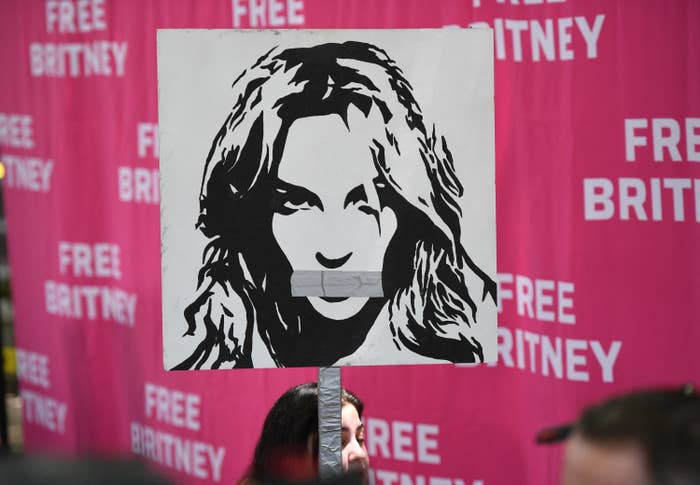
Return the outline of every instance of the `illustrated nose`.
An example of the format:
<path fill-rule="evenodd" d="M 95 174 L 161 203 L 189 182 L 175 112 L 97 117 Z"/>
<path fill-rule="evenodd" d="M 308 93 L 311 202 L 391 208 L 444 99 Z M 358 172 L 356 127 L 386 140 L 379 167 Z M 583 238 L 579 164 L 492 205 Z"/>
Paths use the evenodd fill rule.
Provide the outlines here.
<path fill-rule="evenodd" d="M 346 255 L 342 257 L 333 259 L 325 257 L 324 255 L 319 252 L 316 252 L 315 256 L 318 262 L 323 266 L 329 269 L 336 269 L 340 267 L 346 263 L 352 255 L 353 253 L 351 252 Z"/>

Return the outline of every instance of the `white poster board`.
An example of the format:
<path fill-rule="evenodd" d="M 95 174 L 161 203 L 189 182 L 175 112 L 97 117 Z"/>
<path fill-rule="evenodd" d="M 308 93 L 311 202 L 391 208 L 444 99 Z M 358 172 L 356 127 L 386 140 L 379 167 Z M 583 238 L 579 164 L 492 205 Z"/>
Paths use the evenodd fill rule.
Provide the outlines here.
<path fill-rule="evenodd" d="M 297 31 L 159 30 L 158 53 L 164 368 L 195 369 L 294 366 L 366 365 L 495 361 L 497 328 L 493 55 L 491 30 L 342 30 Z"/>

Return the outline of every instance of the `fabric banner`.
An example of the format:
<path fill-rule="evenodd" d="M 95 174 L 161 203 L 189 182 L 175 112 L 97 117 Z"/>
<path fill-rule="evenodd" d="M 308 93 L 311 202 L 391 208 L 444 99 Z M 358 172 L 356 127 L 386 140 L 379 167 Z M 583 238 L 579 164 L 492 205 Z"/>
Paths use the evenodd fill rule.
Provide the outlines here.
<path fill-rule="evenodd" d="M 536 447 L 533 436 L 540 427 L 573 420 L 584 404 L 640 386 L 677 385 L 700 378 L 700 361 L 695 355 L 699 331 L 700 147 L 700 3 L 692 1 L 467 0 L 423 1 L 259 0 L 156 1 L 74 0 L 5 1 L 0 4 L 0 59 L 5 69 L 0 82 L 0 156 L 7 172 L 3 181 L 26 450 L 136 455 L 182 483 L 229 483 L 238 479 L 250 461 L 266 410 L 287 387 L 317 378 L 314 368 L 166 373 L 162 361 L 156 31 L 162 28 L 344 29 L 489 27 L 493 29 L 495 84 L 498 364 L 477 366 L 449 365 L 343 368 L 343 383 L 363 399 L 373 475 L 379 485 L 558 483 L 561 447 Z"/>

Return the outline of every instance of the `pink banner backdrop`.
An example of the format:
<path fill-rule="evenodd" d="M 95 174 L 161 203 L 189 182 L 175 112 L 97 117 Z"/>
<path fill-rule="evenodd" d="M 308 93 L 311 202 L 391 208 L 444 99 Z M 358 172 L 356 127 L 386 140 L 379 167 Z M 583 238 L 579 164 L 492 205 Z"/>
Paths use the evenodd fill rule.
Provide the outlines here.
<path fill-rule="evenodd" d="M 460 485 L 558 482 L 561 448 L 535 446 L 533 436 L 540 427 L 573 419 L 584 404 L 639 386 L 681 383 L 699 378 L 700 257 L 700 3 L 695 1 L 453 0 L 426 2 L 418 0 L 208 0 L 202 1 L 10 0 L 0 3 L 0 154 L 7 171 L 3 180 L 27 450 L 136 455 L 183 483 L 232 483 L 249 463 L 265 412 L 283 389 L 317 377 L 314 369 L 259 370 L 218 372 L 166 372 L 161 368 L 160 271 L 156 56 L 156 28 L 451 28 L 482 24 L 494 28 L 495 53 L 499 320 L 499 364 L 493 367 L 443 366 L 345 369 L 343 382 L 365 399 L 370 456 L 378 485 Z"/>

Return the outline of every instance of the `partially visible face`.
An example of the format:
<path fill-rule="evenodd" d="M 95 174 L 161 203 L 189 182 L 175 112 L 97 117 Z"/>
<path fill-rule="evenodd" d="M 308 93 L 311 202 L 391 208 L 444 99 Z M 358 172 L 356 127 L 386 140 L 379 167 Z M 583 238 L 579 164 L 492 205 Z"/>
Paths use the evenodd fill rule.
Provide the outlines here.
<path fill-rule="evenodd" d="M 563 485 L 651 485 L 651 480 L 646 469 L 645 458 L 641 448 L 631 443 L 610 445 L 595 443 L 585 439 L 578 434 L 574 434 L 567 442 L 564 461 L 563 477 L 562 481 Z"/>
<path fill-rule="evenodd" d="M 278 172 L 279 183 L 275 195 L 275 211 L 272 221 L 273 235 L 294 270 L 319 271 L 337 270 L 350 271 L 382 271 L 385 252 L 397 226 L 397 218 L 392 209 L 380 207 L 378 192 L 381 188 L 368 144 L 371 137 L 370 124 L 356 108 L 350 107 L 348 114 L 349 129 L 337 114 L 298 119 L 291 125 Z M 347 319 L 358 313 L 368 301 L 368 297 L 338 298 L 309 297 L 310 304 L 322 315 L 333 320 Z"/>
<path fill-rule="evenodd" d="M 365 432 L 363 424 L 354 405 L 350 404 L 345 404 L 342 408 L 342 462 L 344 471 L 358 471 L 367 476 L 369 468 L 369 459 L 365 442 Z"/>

